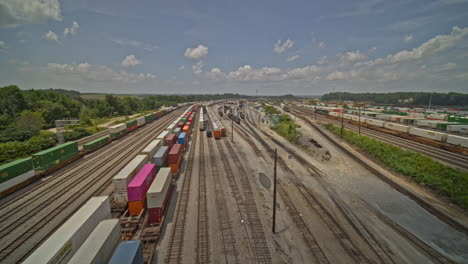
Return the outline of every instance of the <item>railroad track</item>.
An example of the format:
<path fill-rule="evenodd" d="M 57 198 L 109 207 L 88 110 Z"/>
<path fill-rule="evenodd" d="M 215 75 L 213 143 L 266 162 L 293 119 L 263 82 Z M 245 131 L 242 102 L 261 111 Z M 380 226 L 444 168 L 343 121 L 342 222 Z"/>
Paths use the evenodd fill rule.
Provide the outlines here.
<path fill-rule="evenodd" d="M 205 166 L 205 156 L 203 134 L 199 132 L 199 157 L 200 161 L 199 168 L 199 180 L 198 203 L 198 217 L 197 228 L 196 251 L 196 263 L 210 263 L 210 242 L 209 233 L 208 218 L 207 199 L 206 195 L 207 191 L 206 181 Z"/>
<path fill-rule="evenodd" d="M 225 193 L 221 181 L 220 176 L 219 169 L 214 157 L 215 150 L 214 149 L 213 142 L 211 139 L 207 139 L 210 159 L 210 162 L 215 190 L 215 199 L 217 211 L 218 221 L 218 227 L 221 233 L 221 240 L 223 252 L 225 256 L 225 263 L 239 263 L 238 257 L 238 253 L 235 236 L 233 230 L 225 197 Z"/>
<path fill-rule="evenodd" d="M 146 129 L 135 132 L 133 137 L 122 140 L 111 146 L 102 148 L 90 158 L 75 163 L 63 170 L 59 171 L 55 177 L 41 184 L 3 205 L 0 211 L 2 242 L 0 246 L 0 262 L 18 262 L 34 250 L 50 234 L 91 196 L 100 193 L 110 185 L 112 176 L 141 149 L 144 144 L 148 144 L 156 135 L 151 133 L 163 123 L 161 131 L 171 122 L 171 117 L 176 117 L 177 111 L 164 117 L 162 121 L 149 124 Z M 63 218 L 52 223 L 59 215 Z M 92 164 L 95 160 L 101 160 Z M 113 167 L 114 163 L 119 165 Z"/>
<path fill-rule="evenodd" d="M 104 136 L 108 135 L 108 129 L 104 129 L 106 130 L 103 130 L 87 137 L 78 140 L 77 139 L 78 145 L 82 145 L 87 143 Z"/>
<path fill-rule="evenodd" d="M 361 235 L 374 252 L 379 258 L 382 263 L 399 263 L 391 257 L 395 254 L 385 246 L 378 242 L 367 230 L 364 226 L 345 205 L 339 197 L 333 187 L 334 186 L 339 188 L 341 192 L 345 192 L 353 197 L 355 200 L 363 205 L 380 219 L 384 223 L 411 242 L 418 248 L 433 260 L 439 263 L 454 263 L 449 259 L 403 228 L 383 214 L 369 205 L 359 197 L 350 192 L 345 188 L 341 187 L 337 182 L 332 181 L 317 168 L 308 162 L 294 151 L 264 132 L 264 134 L 268 137 L 277 145 L 282 148 L 296 159 L 302 165 L 309 169 L 314 175 L 318 182 L 328 194 L 342 214 L 349 222 L 356 232 Z M 340 226 L 335 220 L 332 215 L 327 216 L 326 208 L 321 208 L 319 213 L 320 217 L 326 222 L 329 228 L 339 239 L 346 252 L 358 262 L 367 262 L 362 254 L 355 255 L 356 251 L 349 243 L 351 242 Z M 319 206 L 321 207 L 321 203 L 316 200 L 314 193 L 309 190 L 286 165 L 283 159 L 279 158 L 280 167 L 289 172 L 301 193 L 313 208 Z M 262 138 L 257 135 L 250 124 L 247 124 L 253 135 L 266 149 L 269 149 L 269 154 L 273 153 L 272 147 L 265 142 Z"/>
<path fill-rule="evenodd" d="M 187 164 L 185 169 L 185 173 L 182 184 L 180 195 L 177 200 L 177 204 L 173 226 L 171 231 L 165 263 L 182 263 L 183 261 L 184 236 L 185 232 L 185 226 L 187 215 L 188 200 L 189 196 L 192 177 L 193 165 L 198 133 L 198 128 L 193 128 L 195 131 L 192 136 L 193 140 L 190 145 L 189 155 L 187 160 Z M 196 117 L 195 120 L 199 120 Z M 198 111 L 197 116 L 198 118 Z"/>
<path fill-rule="evenodd" d="M 417 142 L 403 138 L 381 132 L 364 127 L 361 126 L 361 134 L 369 136 L 388 143 L 424 154 L 438 160 L 449 164 L 461 169 L 468 170 L 468 157 L 463 155 L 430 146 Z M 293 108 L 292 113 L 297 115 L 299 118 L 306 119 L 305 115 L 312 115 L 313 113 L 297 108 Z M 325 117 L 319 113 L 317 116 L 320 120 L 331 123 L 335 125 L 341 126 L 341 121 Z M 359 132 L 359 127 L 346 121 L 344 123 L 344 127 L 355 132 Z"/>

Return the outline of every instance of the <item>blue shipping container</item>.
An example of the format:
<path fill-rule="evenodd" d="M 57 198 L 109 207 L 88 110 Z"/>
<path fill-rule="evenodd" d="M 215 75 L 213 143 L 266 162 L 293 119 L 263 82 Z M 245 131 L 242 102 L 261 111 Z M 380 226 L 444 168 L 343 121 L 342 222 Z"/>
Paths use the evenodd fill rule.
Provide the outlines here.
<path fill-rule="evenodd" d="M 182 132 L 182 134 L 181 132 L 178 138 L 177 144 L 185 145 L 186 139 L 186 132 Z"/>
<path fill-rule="evenodd" d="M 132 240 L 130 241 L 125 241 L 120 243 L 116 249 L 109 263 L 110 264 L 144 264 L 141 241 L 139 240 Z"/>

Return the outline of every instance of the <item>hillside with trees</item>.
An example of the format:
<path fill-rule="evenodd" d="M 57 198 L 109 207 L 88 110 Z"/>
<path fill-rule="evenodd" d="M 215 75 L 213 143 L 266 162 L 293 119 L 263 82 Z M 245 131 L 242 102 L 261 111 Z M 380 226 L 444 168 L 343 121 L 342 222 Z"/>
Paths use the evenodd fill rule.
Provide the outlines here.
<path fill-rule="evenodd" d="M 321 99 L 324 101 L 337 101 L 341 100 L 346 101 L 352 101 L 367 102 L 379 104 L 399 105 L 428 106 L 430 99 L 432 105 L 443 106 L 456 106 L 467 107 L 468 101 L 468 94 L 456 93 L 437 93 L 415 92 L 378 93 L 347 93 L 337 92 L 335 93 L 330 93 L 323 95 Z"/>

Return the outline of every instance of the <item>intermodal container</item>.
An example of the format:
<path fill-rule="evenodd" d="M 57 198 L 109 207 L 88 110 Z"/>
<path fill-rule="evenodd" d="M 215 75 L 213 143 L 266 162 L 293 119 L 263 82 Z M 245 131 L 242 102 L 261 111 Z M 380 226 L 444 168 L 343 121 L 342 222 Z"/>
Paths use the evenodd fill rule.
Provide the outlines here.
<path fill-rule="evenodd" d="M 147 195 L 148 219 L 149 223 L 160 223 L 167 207 L 167 204 L 169 200 L 172 189 L 172 177 L 170 168 L 165 167 L 160 169 L 155 180 L 154 180 L 149 189 Z"/>
<path fill-rule="evenodd" d="M 145 119 L 145 123 L 149 123 L 153 121 L 154 120 L 154 116 L 152 114 L 148 114 L 144 116 Z"/>
<path fill-rule="evenodd" d="M 110 138 L 108 136 L 104 136 L 104 137 L 99 138 L 87 143 L 83 144 L 83 149 L 86 150 L 94 149 L 99 147 L 109 142 Z"/>
<path fill-rule="evenodd" d="M 120 224 L 119 219 L 108 219 L 101 221 L 90 235 L 76 253 L 70 260 L 69 264 L 80 264 L 84 263 L 88 264 L 94 264 L 107 263 L 112 255 L 114 250 L 120 241 L 121 232 L 121 228 Z"/>
<path fill-rule="evenodd" d="M 192 128 L 192 122 L 188 121 L 186 124 L 186 126 L 189 126 L 187 127 Z"/>
<path fill-rule="evenodd" d="M 185 123 L 183 122 L 179 122 L 178 125 L 178 127 L 182 129 L 184 127 Z"/>
<path fill-rule="evenodd" d="M 178 160 L 180 156 L 181 158 L 182 149 L 182 145 L 178 144 L 174 144 L 174 145 L 170 150 L 168 156 L 168 163 L 171 164 L 176 164 Z"/>
<path fill-rule="evenodd" d="M 24 159 L 19 159 L 6 164 L 0 166 L 0 183 L 4 182 L 16 177 L 25 173 L 33 170 L 33 163 L 32 158 L 22 158 Z"/>
<path fill-rule="evenodd" d="M 447 140 L 447 135 L 446 133 L 442 133 L 430 130 L 422 129 L 414 127 L 411 127 L 409 131 L 410 134 L 422 137 L 427 138 L 438 141 L 442 142 L 446 142 Z"/>
<path fill-rule="evenodd" d="M 40 152 L 32 155 L 33 162 L 35 171 L 44 171 L 56 166 L 75 157 L 79 155 L 78 146 L 78 142 L 68 142 Z"/>
<path fill-rule="evenodd" d="M 119 124 L 109 127 L 109 134 L 111 138 L 114 138 L 119 136 L 128 132 L 126 129 L 126 124 L 122 123 L 123 124 Z"/>
<path fill-rule="evenodd" d="M 168 131 L 164 131 L 160 133 L 157 137 L 157 139 L 161 141 L 161 145 L 164 146 L 166 146 L 167 145 L 165 140 L 166 136 L 170 133 Z"/>
<path fill-rule="evenodd" d="M 173 174 L 174 175 L 178 174 L 182 160 L 183 156 L 181 155 L 180 155 L 176 162 L 172 163 L 169 163 L 169 167 L 171 168 L 171 171 Z"/>
<path fill-rule="evenodd" d="M 128 201 L 135 201 L 144 200 L 147 191 L 149 187 L 153 181 L 156 176 L 156 164 L 146 164 L 135 176 L 127 186 L 128 197 Z"/>
<path fill-rule="evenodd" d="M 148 159 L 148 161 L 150 161 L 154 158 L 153 157 L 161 145 L 161 141 L 157 139 L 150 142 L 140 153 L 142 155 L 146 155 Z"/>
<path fill-rule="evenodd" d="M 137 124 L 137 120 L 131 120 L 127 122 L 126 123 L 126 128 L 128 132 L 135 130 L 138 126 Z"/>
<path fill-rule="evenodd" d="M 383 127 L 385 122 L 380 120 L 371 119 L 367 119 L 366 122 L 368 124 L 380 127 Z"/>
<path fill-rule="evenodd" d="M 164 111 L 159 110 L 158 112 L 157 110 L 157 115 L 158 117 L 162 117 L 164 113 L 162 112 Z"/>
<path fill-rule="evenodd" d="M 178 138 L 177 143 L 178 144 L 185 146 L 187 141 L 187 135 L 184 131 L 182 134 L 181 132 Z"/>
<path fill-rule="evenodd" d="M 187 118 L 185 117 L 184 117 L 180 120 L 185 123 L 186 121 L 187 123 Z"/>
<path fill-rule="evenodd" d="M 166 136 L 166 146 L 170 147 L 168 148 L 171 149 L 177 142 L 177 138 L 175 134 L 168 134 L 170 135 Z"/>
<path fill-rule="evenodd" d="M 193 119 L 194 118 L 190 117 L 187 119 L 189 120 L 187 121 L 192 123 L 193 121 Z"/>
<path fill-rule="evenodd" d="M 137 173 L 137 172 L 141 170 L 146 163 L 147 159 L 145 155 L 138 155 L 132 160 L 121 170 L 119 172 L 113 179 L 114 192 L 115 191 L 125 191 L 126 193 L 127 187 L 127 186 L 132 179 Z"/>
<path fill-rule="evenodd" d="M 221 132 L 221 136 L 224 137 L 226 137 L 227 136 L 225 127 L 222 125 L 220 127 Z"/>
<path fill-rule="evenodd" d="M 409 131 L 409 126 L 387 122 L 385 122 L 384 125 L 384 127 L 389 129 L 406 133 L 410 132 Z"/>
<path fill-rule="evenodd" d="M 137 120 L 137 124 L 139 127 L 142 126 L 146 123 L 145 121 L 145 117 L 143 116 L 136 119 Z"/>
<path fill-rule="evenodd" d="M 167 129 L 166 130 L 170 132 L 168 133 L 173 133 L 174 129 L 176 126 L 177 125 L 171 124 L 167 127 Z"/>
<path fill-rule="evenodd" d="M 182 131 L 186 133 L 188 138 L 190 135 L 190 127 L 188 126 L 184 126 Z"/>
<path fill-rule="evenodd" d="M 217 122 L 213 122 L 212 124 L 213 126 L 213 130 L 214 138 L 217 139 L 221 138 L 222 134 L 221 136 L 221 131 L 216 123 Z"/>
<path fill-rule="evenodd" d="M 167 146 L 163 146 L 159 148 L 159 149 L 153 157 L 153 161 L 157 168 L 163 167 L 167 165 L 167 158 L 169 149 Z"/>
<path fill-rule="evenodd" d="M 102 220 L 111 218 L 111 214 L 109 198 L 108 196 L 103 196 L 99 197 L 93 197 L 88 200 L 86 204 L 81 207 L 78 211 L 61 226 L 22 263 L 30 264 L 45 263 L 67 263 L 85 241 L 92 232 L 93 230 Z"/>
<path fill-rule="evenodd" d="M 454 135 L 449 134 L 447 138 L 447 143 L 448 143 L 461 146 L 467 148 L 468 148 L 468 138 L 466 137 Z"/>
<path fill-rule="evenodd" d="M 178 127 L 177 126 L 174 130 L 174 135 L 175 133 L 177 137 L 180 135 L 182 128 Z"/>
<path fill-rule="evenodd" d="M 468 134 L 468 125 L 464 124 L 465 125 L 448 125 L 447 127 L 447 131 L 463 133 L 464 134 Z"/>
<path fill-rule="evenodd" d="M 142 264 L 144 263 L 142 247 L 142 244 L 140 240 L 131 240 L 129 241 L 124 241 L 120 243 L 117 247 L 110 260 L 107 264 Z"/>

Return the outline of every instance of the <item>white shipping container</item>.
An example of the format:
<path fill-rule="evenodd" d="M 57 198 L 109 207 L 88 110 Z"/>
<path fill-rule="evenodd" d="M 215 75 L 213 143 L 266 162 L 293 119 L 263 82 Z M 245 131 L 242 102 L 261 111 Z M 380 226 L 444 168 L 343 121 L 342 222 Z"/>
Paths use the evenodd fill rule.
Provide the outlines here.
<path fill-rule="evenodd" d="M 165 145 L 166 143 L 165 139 L 168 134 L 169 136 L 169 131 L 166 130 L 162 132 L 157 136 L 156 140 L 157 139 L 161 141 L 161 145 Z"/>
<path fill-rule="evenodd" d="M 109 127 L 109 133 L 111 133 L 111 134 L 120 132 L 126 129 L 126 124 L 124 123 L 120 124 L 119 124 Z"/>
<path fill-rule="evenodd" d="M 352 115 L 347 114 L 343 114 L 343 118 L 346 119 L 352 119 Z"/>
<path fill-rule="evenodd" d="M 150 161 L 150 163 L 153 158 L 153 157 L 161 145 L 161 141 L 159 140 L 153 140 L 142 150 L 140 154 L 148 156 L 147 157 L 148 161 Z"/>
<path fill-rule="evenodd" d="M 447 137 L 447 143 L 453 144 L 454 145 L 458 145 L 463 147 L 468 148 L 468 137 L 459 136 L 455 135 L 450 135 L 450 133 Z"/>
<path fill-rule="evenodd" d="M 418 118 L 425 118 L 425 114 L 424 113 L 420 113 L 410 112 L 409 111 L 408 116 Z"/>
<path fill-rule="evenodd" d="M 377 114 L 376 117 L 377 119 L 382 120 L 389 120 L 389 116 L 391 115 L 383 114 Z"/>
<path fill-rule="evenodd" d="M 158 172 L 156 177 L 150 187 L 147 193 L 147 208 L 158 208 L 162 207 L 165 198 L 168 190 L 171 183 L 172 177 L 171 169 L 167 167 L 162 167 Z"/>
<path fill-rule="evenodd" d="M 442 142 L 446 142 L 447 138 L 447 134 L 430 130 L 423 129 L 414 127 L 410 127 L 409 133 L 413 135 L 420 136 L 422 137 L 431 139 Z"/>
<path fill-rule="evenodd" d="M 48 263 L 67 263 L 83 243 L 96 226 L 103 220 L 111 218 L 110 204 L 108 196 L 102 196 L 100 197 L 93 197 L 84 205 L 69 219 L 58 229 L 23 262 L 27 264 Z"/>
<path fill-rule="evenodd" d="M 448 125 L 447 127 L 447 131 L 453 132 L 457 132 L 465 134 L 468 134 L 468 125 Z"/>
<path fill-rule="evenodd" d="M 113 193 L 114 201 L 118 203 L 126 203 L 128 202 L 128 198 L 126 190 L 125 192 L 119 191 L 114 191 Z"/>
<path fill-rule="evenodd" d="M 337 112 L 329 112 L 329 115 L 334 116 L 339 116 L 339 113 Z"/>
<path fill-rule="evenodd" d="M 174 129 L 176 126 L 175 124 L 172 124 L 168 126 L 166 130 L 170 132 L 168 133 L 172 133 Z"/>
<path fill-rule="evenodd" d="M 94 264 L 107 263 L 111 256 L 114 250 L 120 241 L 121 231 L 120 223 L 119 219 L 108 219 L 100 222 L 69 262 L 69 264 Z"/>
<path fill-rule="evenodd" d="M 367 119 L 366 122 L 367 124 L 376 126 L 383 127 L 385 122 L 380 120 L 371 119 Z"/>
<path fill-rule="evenodd" d="M 363 116 L 361 115 L 360 119 L 358 115 L 353 115 L 352 118 L 353 122 L 354 121 L 360 122 L 358 121 L 363 122 Z"/>
<path fill-rule="evenodd" d="M 128 183 L 129 183 L 135 174 L 146 164 L 148 160 L 146 155 L 137 155 L 134 159 L 127 164 L 112 180 L 114 188 L 114 191 L 119 191 L 126 192 Z"/>
<path fill-rule="evenodd" d="M 384 127 L 392 130 L 408 133 L 409 131 L 409 126 L 387 122 L 385 122 L 384 125 Z"/>
<path fill-rule="evenodd" d="M 144 125 L 145 124 L 145 120 L 144 116 L 137 118 L 137 125 L 140 126 Z"/>

